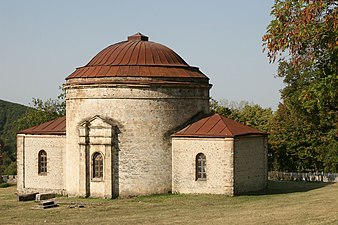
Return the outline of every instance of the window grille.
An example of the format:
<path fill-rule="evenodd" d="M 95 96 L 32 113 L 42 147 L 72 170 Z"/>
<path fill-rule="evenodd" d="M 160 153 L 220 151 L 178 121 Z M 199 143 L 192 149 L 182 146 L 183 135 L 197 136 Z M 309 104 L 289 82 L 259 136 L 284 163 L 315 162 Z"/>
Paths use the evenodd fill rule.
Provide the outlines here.
<path fill-rule="evenodd" d="M 196 157 L 196 180 L 206 180 L 207 176 L 206 171 L 206 157 L 203 153 L 199 153 Z"/>
<path fill-rule="evenodd" d="M 42 150 L 40 150 L 38 154 L 38 173 L 41 174 L 46 174 L 47 172 L 47 155 L 46 151 Z"/>
<path fill-rule="evenodd" d="M 98 153 L 94 153 L 93 158 L 93 178 L 103 178 L 103 159 L 102 154 Z"/>

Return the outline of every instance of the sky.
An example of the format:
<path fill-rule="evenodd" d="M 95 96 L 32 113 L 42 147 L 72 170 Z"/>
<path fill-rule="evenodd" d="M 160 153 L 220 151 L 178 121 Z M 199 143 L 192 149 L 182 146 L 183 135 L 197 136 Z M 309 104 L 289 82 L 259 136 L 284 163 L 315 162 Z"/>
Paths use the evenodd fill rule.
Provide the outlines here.
<path fill-rule="evenodd" d="M 45 100 L 49 98 L 55 99 L 60 93 L 59 87 L 65 82 L 65 78 L 77 68 L 86 65 L 99 51 L 112 44 L 126 40 L 128 36 L 140 32 L 148 36 L 150 41 L 158 42 L 172 49 L 182 57 L 189 65 L 199 67 L 201 71 L 209 77 L 212 85 L 211 97 L 217 100 L 225 99 L 238 102 L 243 100 L 275 109 L 280 101 L 280 91 L 283 87 L 282 78 L 275 78 L 277 71 L 277 64 L 270 64 L 266 54 L 262 52 L 262 38 L 271 19 L 270 13 L 274 0 L 244 0 L 240 1 L 220 0 L 201 1 L 197 0 L 172 0 L 168 1 L 156 0 L 130 1 L 104 0 L 91 1 L 85 0 L 34 0 L 28 1 L 10 0 L 0 0 L 0 99 L 26 105 L 30 104 L 33 98 L 39 98 Z"/>

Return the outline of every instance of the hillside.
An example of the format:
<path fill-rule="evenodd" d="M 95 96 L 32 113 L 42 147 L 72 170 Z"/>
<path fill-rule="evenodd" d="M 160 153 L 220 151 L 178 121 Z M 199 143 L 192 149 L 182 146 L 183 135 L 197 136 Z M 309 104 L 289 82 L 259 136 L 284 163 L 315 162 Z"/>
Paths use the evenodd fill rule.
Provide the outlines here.
<path fill-rule="evenodd" d="M 2 100 L 0 100 L 0 144 L 2 145 L 1 149 L 1 153 L 3 157 L 3 161 L 0 170 L 1 175 L 1 169 L 3 173 L 10 174 L 16 174 L 16 133 L 17 131 L 15 121 L 24 116 L 26 112 L 30 109 L 30 107 Z"/>
<path fill-rule="evenodd" d="M 2 100 L 0 100 L 0 139 L 2 139 L 5 143 L 6 144 L 10 144 L 15 143 L 15 137 L 16 131 L 14 122 L 23 116 L 23 115 L 31 108 L 26 106 Z"/>

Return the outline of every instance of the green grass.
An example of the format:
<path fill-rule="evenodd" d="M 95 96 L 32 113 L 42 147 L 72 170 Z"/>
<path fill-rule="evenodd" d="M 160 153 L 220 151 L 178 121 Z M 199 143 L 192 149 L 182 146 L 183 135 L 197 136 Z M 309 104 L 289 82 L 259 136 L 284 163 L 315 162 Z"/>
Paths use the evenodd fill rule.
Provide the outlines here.
<path fill-rule="evenodd" d="M 0 189 L 0 224 L 206 224 L 325 224 L 338 224 L 338 183 L 334 184 L 294 182 L 275 182 L 271 181 L 267 190 L 263 192 L 234 197 L 230 197 L 219 195 L 158 195 L 137 197 L 128 199 L 117 199 L 111 200 L 58 197 L 56 201 L 60 207 L 42 210 L 32 209 L 38 203 L 32 202 L 16 202 L 15 186 Z M 84 208 L 72 207 L 81 204 Z"/>
<path fill-rule="evenodd" d="M 0 188 L 5 188 L 11 186 L 7 183 L 0 183 Z"/>

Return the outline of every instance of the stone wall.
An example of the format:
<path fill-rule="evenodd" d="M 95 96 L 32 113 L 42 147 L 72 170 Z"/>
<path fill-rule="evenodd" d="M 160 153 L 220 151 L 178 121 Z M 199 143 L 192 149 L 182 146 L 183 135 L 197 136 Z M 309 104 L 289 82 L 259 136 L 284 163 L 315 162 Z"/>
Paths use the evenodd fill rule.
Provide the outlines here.
<path fill-rule="evenodd" d="M 65 163 L 64 159 L 65 155 L 65 135 L 27 135 L 19 134 L 17 137 L 17 171 L 18 169 L 17 183 L 18 193 L 24 193 L 37 191 L 41 192 L 52 191 L 58 193 L 65 193 L 64 174 Z M 44 150 L 47 154 L 47 173 L 42 175 L 38 173 L 38 154 L 40 150 Z"/>
<path fill-rule="evenodd" d="M 70 83 L 66 86 L 67 124 L 67 161 L 66 165 L 67 175 L 67 192 L 71 195 L 80 195 L 79 183 L 84 177 L 79 177 L 81 165 L 79 158 L 79 124 L 97 115 L 101 117 L 112 121 L 119 131 L 118 138 L 118 146 L 114 155 L 117 159 L 113 176 L 114 190 L 118 190 L 118 196 L 144 195 L 145 194 L 166 193 L 171 191 L 171 135 L 175 129 L 184 124 L 195 115 L 200 112 L 208 113 L 209 107 L 209 88 L 191 88 L 187 86 L 154 87 L 145 85 L 112 85 L 108 84 L 92 85 L 75 85 Z"/>
<path fill-rule="evenodd" d="M 199 193 L 222 194 L 233 195 L 233 138 L 226 139 L 222 138 L 190 138 L 174 137 L 172 141 L 172 150 L 173 168 L 172 173 L 173 179 L 172 184 L 173 192 L 182 193 Z M 206 157 L 206 165 L 207 179 L 204 181 L 198 181 L 195 174 L 196 168 L 196 157 L 198 153 L 203 153 Z"/>
<path fill-rule="evenodd" d="M 117 195 L 116 185 L 113 184 L 113 173 L 116 169 L 116 158 L 114 155 L 116 151 L 116 145 L 117 131 L 113 121 L 107 121 L 97 116 L 95 116 L 90 120 L 83 123 L 79 128 L 80 134 L 80 142 L 79 140 L 80 148 L 80 178 L 79 182 L 80 188 L 80 194 L 85 196 L 100 197 L 111 198 Z M 94 178 L 93 165 L 93 155 L 99 152 L 103 158 L 103 177 L 98 178 Z"/>
<path fill-rule="evenodd" d="M 334 173 L 314 172 L 304 172 L 306 173 L 298 172 L 293 172 L 273 171 L 269 171 L 268 174 L 268 179 L 271 180 L 292 181 L 296 181 L 317 182 L 338 182 L 338 173 Z"/>
<path fill-rule="evenodd" d="M 235 169 L 235 194 L 257 191 L 266 188 L 267 182 L 267 138 L 264 136 L 245 136 L 241 137 L 237 137 L 235 140 L 235 163 L 234 161 Z"/>

